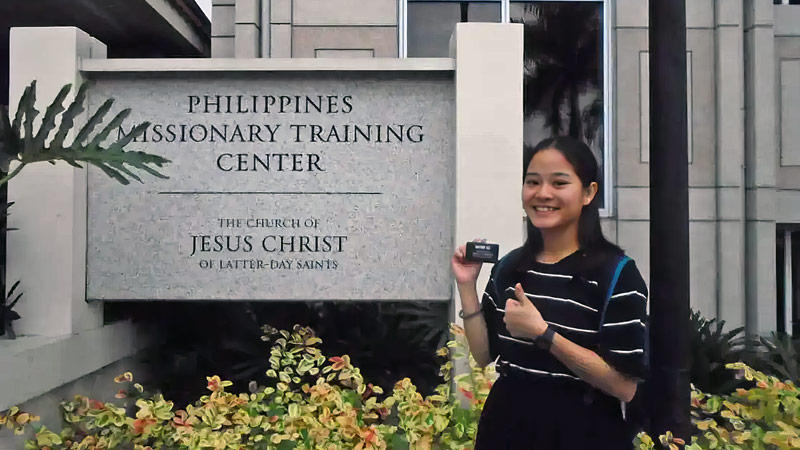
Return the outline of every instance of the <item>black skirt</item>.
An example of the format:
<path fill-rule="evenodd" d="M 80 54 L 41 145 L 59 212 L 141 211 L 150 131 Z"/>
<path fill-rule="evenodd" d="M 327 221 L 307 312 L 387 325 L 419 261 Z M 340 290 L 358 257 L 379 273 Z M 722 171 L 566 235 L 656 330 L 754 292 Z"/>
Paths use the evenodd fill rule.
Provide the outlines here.
<path fill-rule="evenodd" d="M 610 450 L 629 450 L 633 448 L 632 442 L 633 438 L 624 421 L 620 402 L 580 381 L 555 379 L 551 377 L 541 377 L 525 375 L 502 375 L 493 386 L 483 410 L 479 423 L 474 450 L 582 450 L 587 449 Z"/>

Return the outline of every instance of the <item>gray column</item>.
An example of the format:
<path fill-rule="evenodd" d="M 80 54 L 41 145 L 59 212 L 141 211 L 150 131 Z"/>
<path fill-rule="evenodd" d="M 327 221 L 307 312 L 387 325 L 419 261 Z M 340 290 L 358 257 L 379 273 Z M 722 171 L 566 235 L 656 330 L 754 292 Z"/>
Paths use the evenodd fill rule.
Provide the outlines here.
<path fill-rule="evenodd" d="M 741 2 L 729 0 L 717 0 L 715 4 L 716 76 L 717 96 L 716 100 L 717 144 L 716 166 L 717 244 L 718 251 L 717 260 L 718 267 L 717 290 L 717 316 L 727 322 L 730 327 L 745 325 L 745 279 L 744 260 L 745 252 L 744 235 L 745 231 L 744 198 L 744 76 L 743 39 L 743 10 Z"/>
<path fill-rule="evenodd" d="M 648 49 L 648 5 L 646 1 L 636 0 L 618 0 L 615 5 L 613 40 L 615 58 L 611 59 L 615 81 L 614 99 L 615 129 L 614 155 L 615 173 L 614 187 L 616 196 L 617 242 L 636 262 L 645 280 L 649 280 L 650 265 L 649 192 L 649 168 L 644 155 L 647 150 L 649 139 L 642 138 L 648 130 L 642 125 L 649 121 L 649 115 L 643 114 L 641 106 L 648 95 L 649 73 L 645 56 Z"/>
<path fill-rule="evenodd" d="M 691 307 L 706 317 L 717 317 L 717 257 L 718 253 L 716 238 L 717 231 L 716 216 L 716 100 L 714 0 L 691 0 L 686 2 L 687 38 L 688 103 L 689 135 L 689 171 L 690 239 L 690 291 Z"/>
<path fill-rule="evenodd" d="M 520 201 L 521 177 L 521 161 L 523 137 L 521 108 L 513 106 L 522 104 L 522 81 L 523 27 L 519 24 L 459 23 L 453 38 L 456 73 L 455 91 L 456 95 L 456 201 L 455 246 L 478 237 L 484 237 L 500 245 L 502 255 L 522 244 L 524 212 Z M 480 294 L 489 278 L 489 267 L 484 267 L 477 283 Z M 495 181 L 489 188 L 474 181 L 488 174 Z M 454 289 L 456 312 L 460 309 L 457 290 Z M 491 147 L 491 159 L 486 153 Z M 479 96 L 473 94 L 480 91 L 484 94 Z"/>
<path fill-rule="evenodd" d="M 787 333 L 792 334 L 793 326 L 793 296 L 792 269 L 793 265 L 792 260 L 792 237 L 791 230 L 785 229 L 781 237 L 784 242 L 784 257 L 782 262 L 784 266 L 784 286 L 783 299 L 784 321 L 784 329 Z"/>
<path fill-rule="evenodd" d="M 213 0 L 212 9 L 211 58 L 230 58 L 234 57 L 235 24 L 235 6 L 236 0 Z"/>
<path fill-rule="evenodd" d="M 292 0 L 270 0 L 270 24 L 264 24 L 264 27 L 270 26 L 269 41 L 270 45 L 269 52 L 269 56 L 273 58 L 288 58 L 292 57 L 292 14 L 293 4 Z"/>
<path fill-rule="evenodd" d="M 267 58 L 271 57 L 271 4 L 271 0 L 261 0 L 261 13 L 260 20 L 261 26 L 260 35 L 261 57 Z"/>
<path fill-rule="evenodd" d="M 235 11 L 235 58 L 256 58 L 261 57 L 261 19 L 262 13 L 261 0 L 236 0 Z"/>
<path fill-rule="evenodd" d="M 745 159 L 746 207 L 746 273 L 744 277 L 746 284 L 746 323 L 748 333 L 763 334 L 775 330 L 777 326 L 775 271 L 776 246 L 775 242 L 776 218 L 775 204 L 776 200 L 775 175 L 777 157 L 776 150 L 776 91 L 774 19 L 772 0 L 745 0 L 744 4 L 745 102 Z"/>
<path fill-rule="evenodd" d="M 103 327 L 102 303 L 86 304 L 87 173 L 85 168 L 75 168 L 63 162 L 55 164 L 34 164 L 27 167 L 8 183 L 8 200 L 14 203 L 7 226 L 19 229 L 8 234 L 7 255 L 7 286 L 19 280 L 24 297 L 17 307 L 22 318 L 17 324 L 16 331 L 20 334 L 51 336 L 66 335 Z M 82 58 L 106 58 L 106 46 L 79 29 L 71 27 L 48 28 L 12 28 L 10 34 L 10 66 L 9 89 L 12 118 L 20 96 L 32 80 L 37 80 L 37 109 L 43 112 L 64 85 L 82 83 L 78 62 Z M 75 92 L 74 88 L 64 102 L 73 101 Z"/>

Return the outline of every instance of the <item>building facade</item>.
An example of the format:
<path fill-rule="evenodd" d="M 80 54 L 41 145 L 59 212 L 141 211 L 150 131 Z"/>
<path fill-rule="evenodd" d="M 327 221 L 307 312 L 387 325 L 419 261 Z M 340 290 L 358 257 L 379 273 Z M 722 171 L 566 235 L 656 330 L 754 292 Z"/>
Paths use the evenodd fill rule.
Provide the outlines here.
<path fill-rule="evenodd" d="M 25 0 L 5 0 L 0 5 L 0 105 L 8 104 L 8 88 L 9 32 L 12 27 L 69 26 L 78 27 L 106 44 L 109 58 L 208 57 L 210 52 L 209 44 L 210 22 L 194 0 L 90 0 L 78 2 L 66 2 L 47 0 L 32 2 Z"/>
<path fill-rule="evenodd" d="M 450 36 L 456 22 L 525 22 L 525 142 L 529 145 L 550 134 L 568 132 L 583 137 L 591 144 L 603 166 L 603 220 L 606 233 L 635 258 L 645 274 L 649 269 L 649 114 L 648 5 L 642 0 L 509 1 L 345 0 L 213 0 L 212 58 L 448 57 Z M 687 83 L 690 202 L 691 306 L 707 316 L 725 320 L 730 327 L 745 325 L 750 332 L 764 334 L 774 330 L 800 332 L 800 264 L 800 133 L 796 124 L 800 118 L 800 8 L 793 1 L 779 0 L 687 0 Z"/>

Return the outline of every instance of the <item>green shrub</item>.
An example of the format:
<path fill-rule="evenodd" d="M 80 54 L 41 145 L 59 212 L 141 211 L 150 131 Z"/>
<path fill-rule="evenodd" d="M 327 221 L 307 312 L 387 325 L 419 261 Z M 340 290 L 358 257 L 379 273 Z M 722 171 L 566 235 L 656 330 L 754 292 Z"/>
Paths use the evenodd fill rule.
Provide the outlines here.
<path fill-rule="evenodd" d="M 174 410 L 174 405 L 160 394 L 146 395 L 143 386 L 133 382 L 133 374 L 125 373 L 115 379 L 123 387 L 117 395 L 123 404 L 102 403 L 80 395 L 62 404 L 66 426 L 59 434 L 42 427 L 35 427 L 35 437 L 26 443 L 26 450 L 102 450 L 116 448 L 129 448 L 137 450 L 166 449 L 315 449 L 470 449 L 475 436 L 479 416 L 496 374 L 492 368 L 479 368 L 469 355 L 463 330 L 454 324 L 451 328 L 453 340 L 436 353 L 445 360 L 440 369 L 445 382 L 437 387 L 432 395 L 422 396 L 408 377 L 398 381 L 386 396 L 381 388 L 365 382 L 359 370 L 351 364 L 348 356 L 326 358 L 318 348 L 321 341 L 310 328 L 295 326 L 292 332 L 275 330 L 265 326 L 264 339 L 273 343 L 270 351 L 268 377 L 274 381 L 274 386 L 250 386 L 250 393 L 225 392 L 232 384 L 215 376 L 207 378 L 209 393 L 183 410 Z M 19 423 L 20 410 L 0 419 L 21 432 L 33 418 L 29 414 Z M 469 358 L 469 372 L 451 378 L 454 360 Z M 455 381 L 456 390 L 451 389 L 451 381 Z"/>
<path fill-rule="evenodd" d="M 748 362 L 755 368 L 769 375 L 772 375 L 781 379 L 786 379 L 796 382 L 800 382 L 800 340 L 791 338 L 793 337 L 785 333 L 774 332 L 768 337 L 758 337 L 756 343 L 757 351 Z"/>
<path fill-rule="evenodd" d="M 724 330 L 725 320 L 706 319 L 698 312 L 694 311 L 691 315 L 690 338 L 690 380 L 693 385 L 704 392 L 717 393 L 727 393 L 740 386 L 742 382 L 736 378 L 731 370 L 726 369 L 726 364 L 742 361 L 746 340 L 744 336 L 744 327 L 739 327 L 729 331 Z"/>
<path fill-rule="evenodd" d="M 26 450 L 187 449 L 327 450 L 350 449 L 366 450 L 389 449 L 468 449 L 472 447 L 480 414 L 496 375 L 491 367 L 479 368 L 469 354 L 463 329 L 451 324 L 451 341 L 436 354 L 443 359 L 441 374 L 444 380 L 431 395 L 423 396 L 408 377 L 396 382 L 390 393 L 365 381 L 359 368 L 353 366 L 348 355 L 328 358 L 319 349 L 321 341 L 310 328 L 295 326 L 291 332 L 264 328 L 264 340 L 271 343 L 267 375 L 271 386 L 250 385 L 247 393 L 226 392 L 232 383 L 215 376 L 207 377 L 208 393 L 184 409 L 178 409 L 160 394 L 147 394 L 128 372 L 116 378 L 122 389 L 116 394 L 122 404 L 102 403 L 81 395 L 61 403 L 67 426 L 58 434 L 43 427 L 33 427 L 34 436 L 25 446 Z M 723 395 L 708 394 L 693 388 L 691 411 L 695 432 L 689 444 L 667 433 L 655 441 L 645 433 L 636 437 L 635 446 L 638 450 L 679 449 L 691 450 L 720 449 L 786 450 L 800 448 L 800 392 L 792 381 L 785 382 L 738 362 L 725 367 L 747 386 Z M 13 407 L 0 418 L 0 422 L 20 435 L 39 418 Z M 470 371 L 452 378 L 454 363 L 467 358 Z"/>
<path fill-rule="evenodd" d="M 727 395 L 710 395 L 693 388 L 691 412 L 695 432 L 690 443 L 686 444 L 685 450 L 717 449 L 728 450 L 740 449 L 767 450 L 787 450 L 800 448 L 800 392 L 792 381 L 782 382 L 777 378 L 755 370 L 743 363 L 731 363 L 726 367 L 734 370 L 750 384 L 750 389 L 739 388 Z M 683 441 L 668 434 L 659 437 L 658 443 L 645 434 L 639 435 L 635 443 L 638 450 L 649 450 L 660 448 L 674 450 L 684 448 Z"/>

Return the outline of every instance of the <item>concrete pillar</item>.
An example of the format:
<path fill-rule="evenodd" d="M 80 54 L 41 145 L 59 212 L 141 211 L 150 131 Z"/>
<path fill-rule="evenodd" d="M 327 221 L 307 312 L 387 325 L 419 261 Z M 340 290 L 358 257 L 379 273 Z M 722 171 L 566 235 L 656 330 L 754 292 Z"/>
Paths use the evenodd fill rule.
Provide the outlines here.
<path fill-rule="evenodd" d="M 645 280 L 649 280 L 650 265 L 649 184 L 649 167 L 644 156 L 648 152 L 649 130 L 649 116 L 643 113 L 643 103 L 649 96 L 649 65 L 646 58 L 648 47 L 648 2 L 640 0 L 619 0 L 606 3 L 613 8 L 613 20 L 612 57 L 610 61 L 615 78 L 613 85 L 625 88 L 613 89 L 614 118 L 613 143 L 614 155 L 607 163 L 614 164 L 614 179 L 607 181 L 609 189 L 614 189 L 617 227 L 617 243 L 634 259 Z"/>
<path fill-rule="evenodd" d="M 261 57 L 261 19 L 262 13 L 261 0 L 236 0 L 235 11 L 235 58 L 256 58 Z"/>
<path fill-rule="evenodd" d="M 212 58 L 233 58 L 235 54 L 234 48 L 235 36 L 235 8 L 236 0 L 213 0 L 212 5 L 212 20 L 211 53 Z"/>
<path fill-rule="evenodd" d="M 743 41 L 743 10 L 741 1 L 717 0 L 715 4 L 715 38 L 716 42 L 715 69 L 717 91 L 716 104 L 717 133 L 716 138 L 716 184 L 718 269 L 717 286 L 717 315 L 731 327 L 745 325 L 745 282 L 744 257 L 745 253 L 744 176 L 744 74 Z"/>
<path fill-rule="evenodd" d="M 714 0 L 691 0 L 686 2 L 687 42 L 689 77 L 689 130 L 690 240 L 690 296 L 692 308 L 710 319 L 717 316 L 717 259 L 718 253 L 716 237 L 717 233 L 716 214 L 716 101 Z"/>
<path fill-rule="evenodd" d="M 500 244 L 501 256 L 523 243 L 523 211 L 521 202 L 523 133 L 522 100 L 523 26 L 518 24 L 459 23 L 452 40 L 456 63 L 456 189 L 456 207 L 455 246 L 478 237 Z M 484 267 L 478 282 L 479 295 L 488 281 L 490 267 Z M 460 300 L 456 298 L 456 313 L 460 308 Z"/>
<path fill-rule="evenodd" d="M 261 57 L 266 58 L 272 57 L 271 56 L 271 0 L 262 0 L 261 5 L 261 12 L 260 21 L 261 25 L 260 34 Z"/>
<path fill-rule="evenodd" d="M 37 163 L 24 168 L 8 185 L 8 200 L 14 203 L 7 225 L 19 229 L 8 233 L 7 256 L 7 285 L 21 279 L 20 290 L 26 294 L 16 308 L 23 318 L 15 323 L 17 333 L 31 335 L 58 336 L 102 327 L 102 304 L 87 304 L 85 300 L 86 266 L 87 168 L 77 169 L 63 163 L 55 164 Z M 37 80 L 37 109 L 43 111 L 65 84 L 82 82 L 78 64 L 80 58 L 106 58 L 106 46 L 79 29 L 71 27 L 51 28 L 12 28 L 10 34 L 10 77 L 9 90 L 12 117 L 21 94 L 32 80 Z M 74 88 L 65 101 L 72 101 L 75 92 Z M 74 132 L 65 141 L 70 142 Z"/>
<path fill-rule="evenodd" d="M 776 246 L 775 242 L 776 222 L 776 196 L 775 183 L 777 154 L 776 137 L 776 78 L 775 63 L 774 8 L 771 0 L 745 0 L 744 16 L 745 88 L 745 131 L 746 233 L 746 319 L 748 333 L 764 334 L 777 328 L 776 295 Z"/>
<path fill-rule="evenodd" d="M 269 0 L 269 23 L 265 22 L 264 27 L 269 27 L 269 57 L 276 58 L 288 58 L 292 57 L 292 20 L 293 0 Z M 268 2 L 266 0 L 261 1 Z"/>

